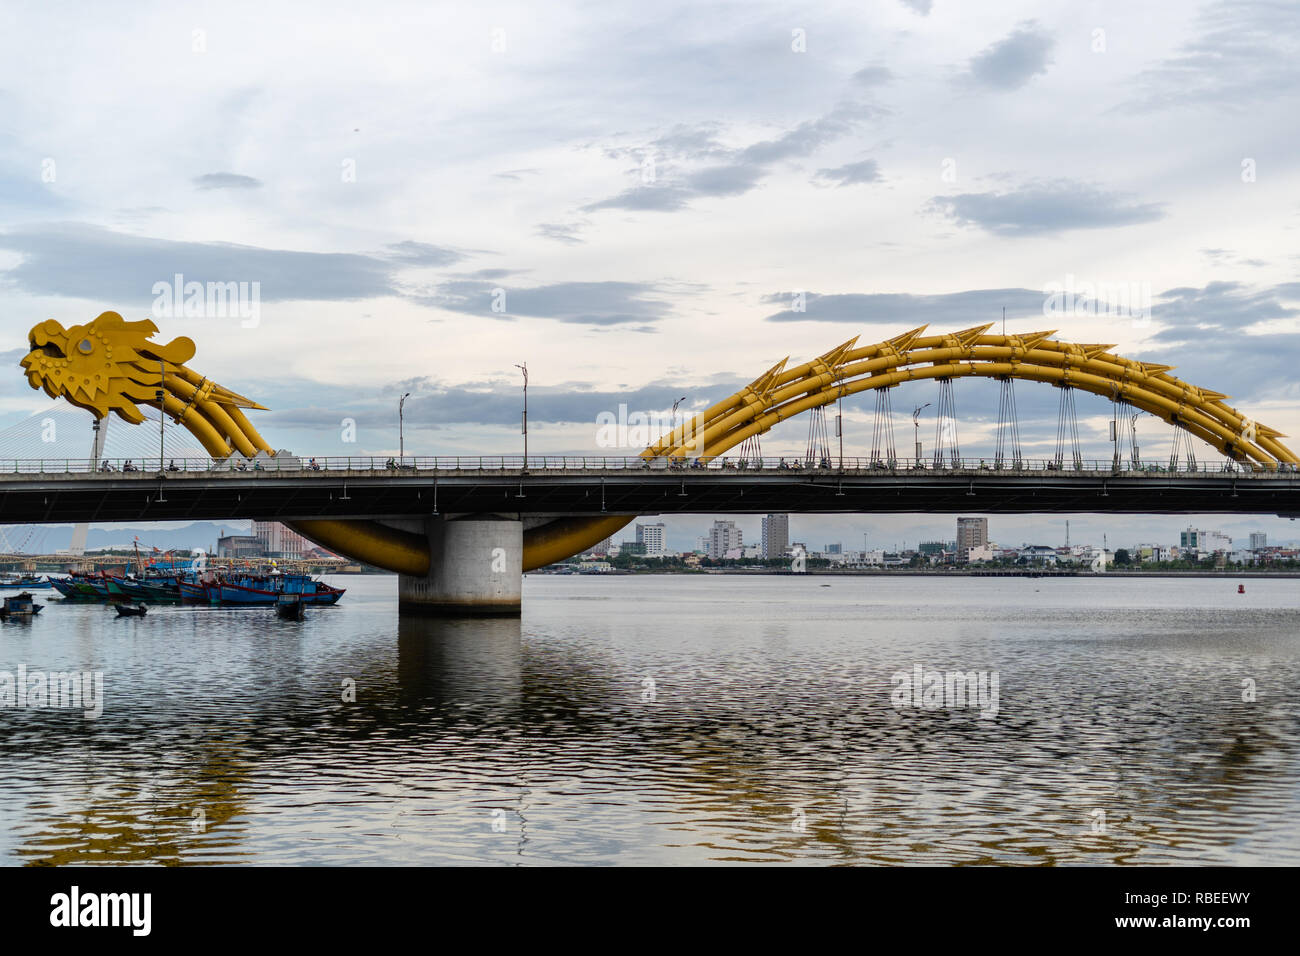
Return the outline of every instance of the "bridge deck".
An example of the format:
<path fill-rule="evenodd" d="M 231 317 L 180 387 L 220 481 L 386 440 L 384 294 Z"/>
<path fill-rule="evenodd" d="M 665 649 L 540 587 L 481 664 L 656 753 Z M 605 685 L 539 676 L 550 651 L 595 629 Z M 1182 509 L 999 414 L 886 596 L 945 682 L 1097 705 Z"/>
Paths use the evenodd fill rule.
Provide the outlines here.
<path fill-rule="evenodd" d="M 64 471 L 0 473 L 0 523 L 50 523 L 54 522 L 415 517 L 431 513 L 538 515 L 795 512 L 800 513 L 1215 513 L 1300 514 L 1300 475 L 1293 472 L 1211 471 L 1182 472 L 965 468 L 718 468 L 649 468 L 618 461 L 618 467 L 540 467 L 531 460 L 529 472 L 503 459 L 496 468 L 342 468 L 265 471 L 213 470 L 110 472 Z"/>

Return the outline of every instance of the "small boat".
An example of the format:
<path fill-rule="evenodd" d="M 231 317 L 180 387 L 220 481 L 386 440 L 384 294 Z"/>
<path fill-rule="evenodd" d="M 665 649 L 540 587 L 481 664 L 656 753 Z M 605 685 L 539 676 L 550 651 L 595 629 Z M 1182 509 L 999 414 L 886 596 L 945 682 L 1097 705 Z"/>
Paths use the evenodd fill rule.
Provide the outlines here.
<path fill-rule="evenodd" d="M 301 595 L 292 593 L 283 593 L 278 596 L 275 605 L 276 614 L 279 618 L 287 620 L 302 620 L 305 615 L 305 604 Z"/>
<path fill-rule="evenodd" d="M 51 579 L 33 574 L 22 574 L 20 575 L 7 575 L 0 577 L 0 589 L 20 589 L 25 591 L 32 589 L 48 589 L 52 587 Z"/>
<path fill-rule="evenodd" d="M 43 605 L 35 604 L 30 593 L 24 592 L 20 594 L 4 598 L 0 608 L 0 619 L 19 618 L 31 618 L 41 610 Z"/>
<path fill-rule="evenodd" d="M 147 605 L 140 603 L 135 604 L 123 602 L 119 602 L 114 605 L 118 616 L 124 617 L 131 616 L 144 616 L 147 611 Z"/>

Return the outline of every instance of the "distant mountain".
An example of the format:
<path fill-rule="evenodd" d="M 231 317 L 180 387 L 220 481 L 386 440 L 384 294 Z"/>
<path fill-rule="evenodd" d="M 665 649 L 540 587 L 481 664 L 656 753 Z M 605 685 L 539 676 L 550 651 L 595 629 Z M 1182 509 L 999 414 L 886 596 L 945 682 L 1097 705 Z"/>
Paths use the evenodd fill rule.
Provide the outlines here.
<path fill-rule="evenodd" d="M 169 528 L 147 525 L 138 527 L 111 529 L 90 527 L 87 538 L 87 550 L 114 548 L 131 549 L 138 535 L 140 551 L 179 549 L 191 550 L 197 548 L 212 551 L 219 536 L 223 534 L 251 534 L 251 521 L 233 521 L 228 523 L 196 522 L 186 526 Z M 0 527 L 0 551 L 16 550 L 21 552 L 50 554 L 69 548 L 73 530 L 71 525 L 11 525 Z"/>

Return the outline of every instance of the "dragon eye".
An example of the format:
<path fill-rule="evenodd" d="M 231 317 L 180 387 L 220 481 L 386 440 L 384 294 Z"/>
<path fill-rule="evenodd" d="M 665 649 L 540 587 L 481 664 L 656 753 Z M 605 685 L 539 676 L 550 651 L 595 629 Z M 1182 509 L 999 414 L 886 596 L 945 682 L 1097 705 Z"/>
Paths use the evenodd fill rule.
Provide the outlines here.
<path fill-rule="evenodd" d="M 77 347 L 80 352 L 84 354 L 88 354 L 92 351 L 93 346 L 89 339 L 84 339 L 79 342 Z"/>

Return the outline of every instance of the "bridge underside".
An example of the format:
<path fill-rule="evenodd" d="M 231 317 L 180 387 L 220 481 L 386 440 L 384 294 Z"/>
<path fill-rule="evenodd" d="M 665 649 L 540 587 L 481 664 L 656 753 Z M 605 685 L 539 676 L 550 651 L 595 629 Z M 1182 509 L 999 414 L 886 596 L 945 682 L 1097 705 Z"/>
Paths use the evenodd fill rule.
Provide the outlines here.
<path fill-rule="evenodd" d="M 28 475 L 0 480 L 0 523 L 47 523 L 256 519 L 291 521 L 331 519 L 421 519 L 431 515 L 509 515 L 523 518 L 690 513 L 1185 513 L 1300 514 L 1300 476 L 1250 473 L 1167 474 L 1084 472 L 942 471 L 838 471 L 828 469 L 796 472 L 632 471 L 624 470 L 523 474 L 507 471 L 393 475 L 368 472 L 237 475 L 179 474 L 161 480 L 153 475 Z"/>

